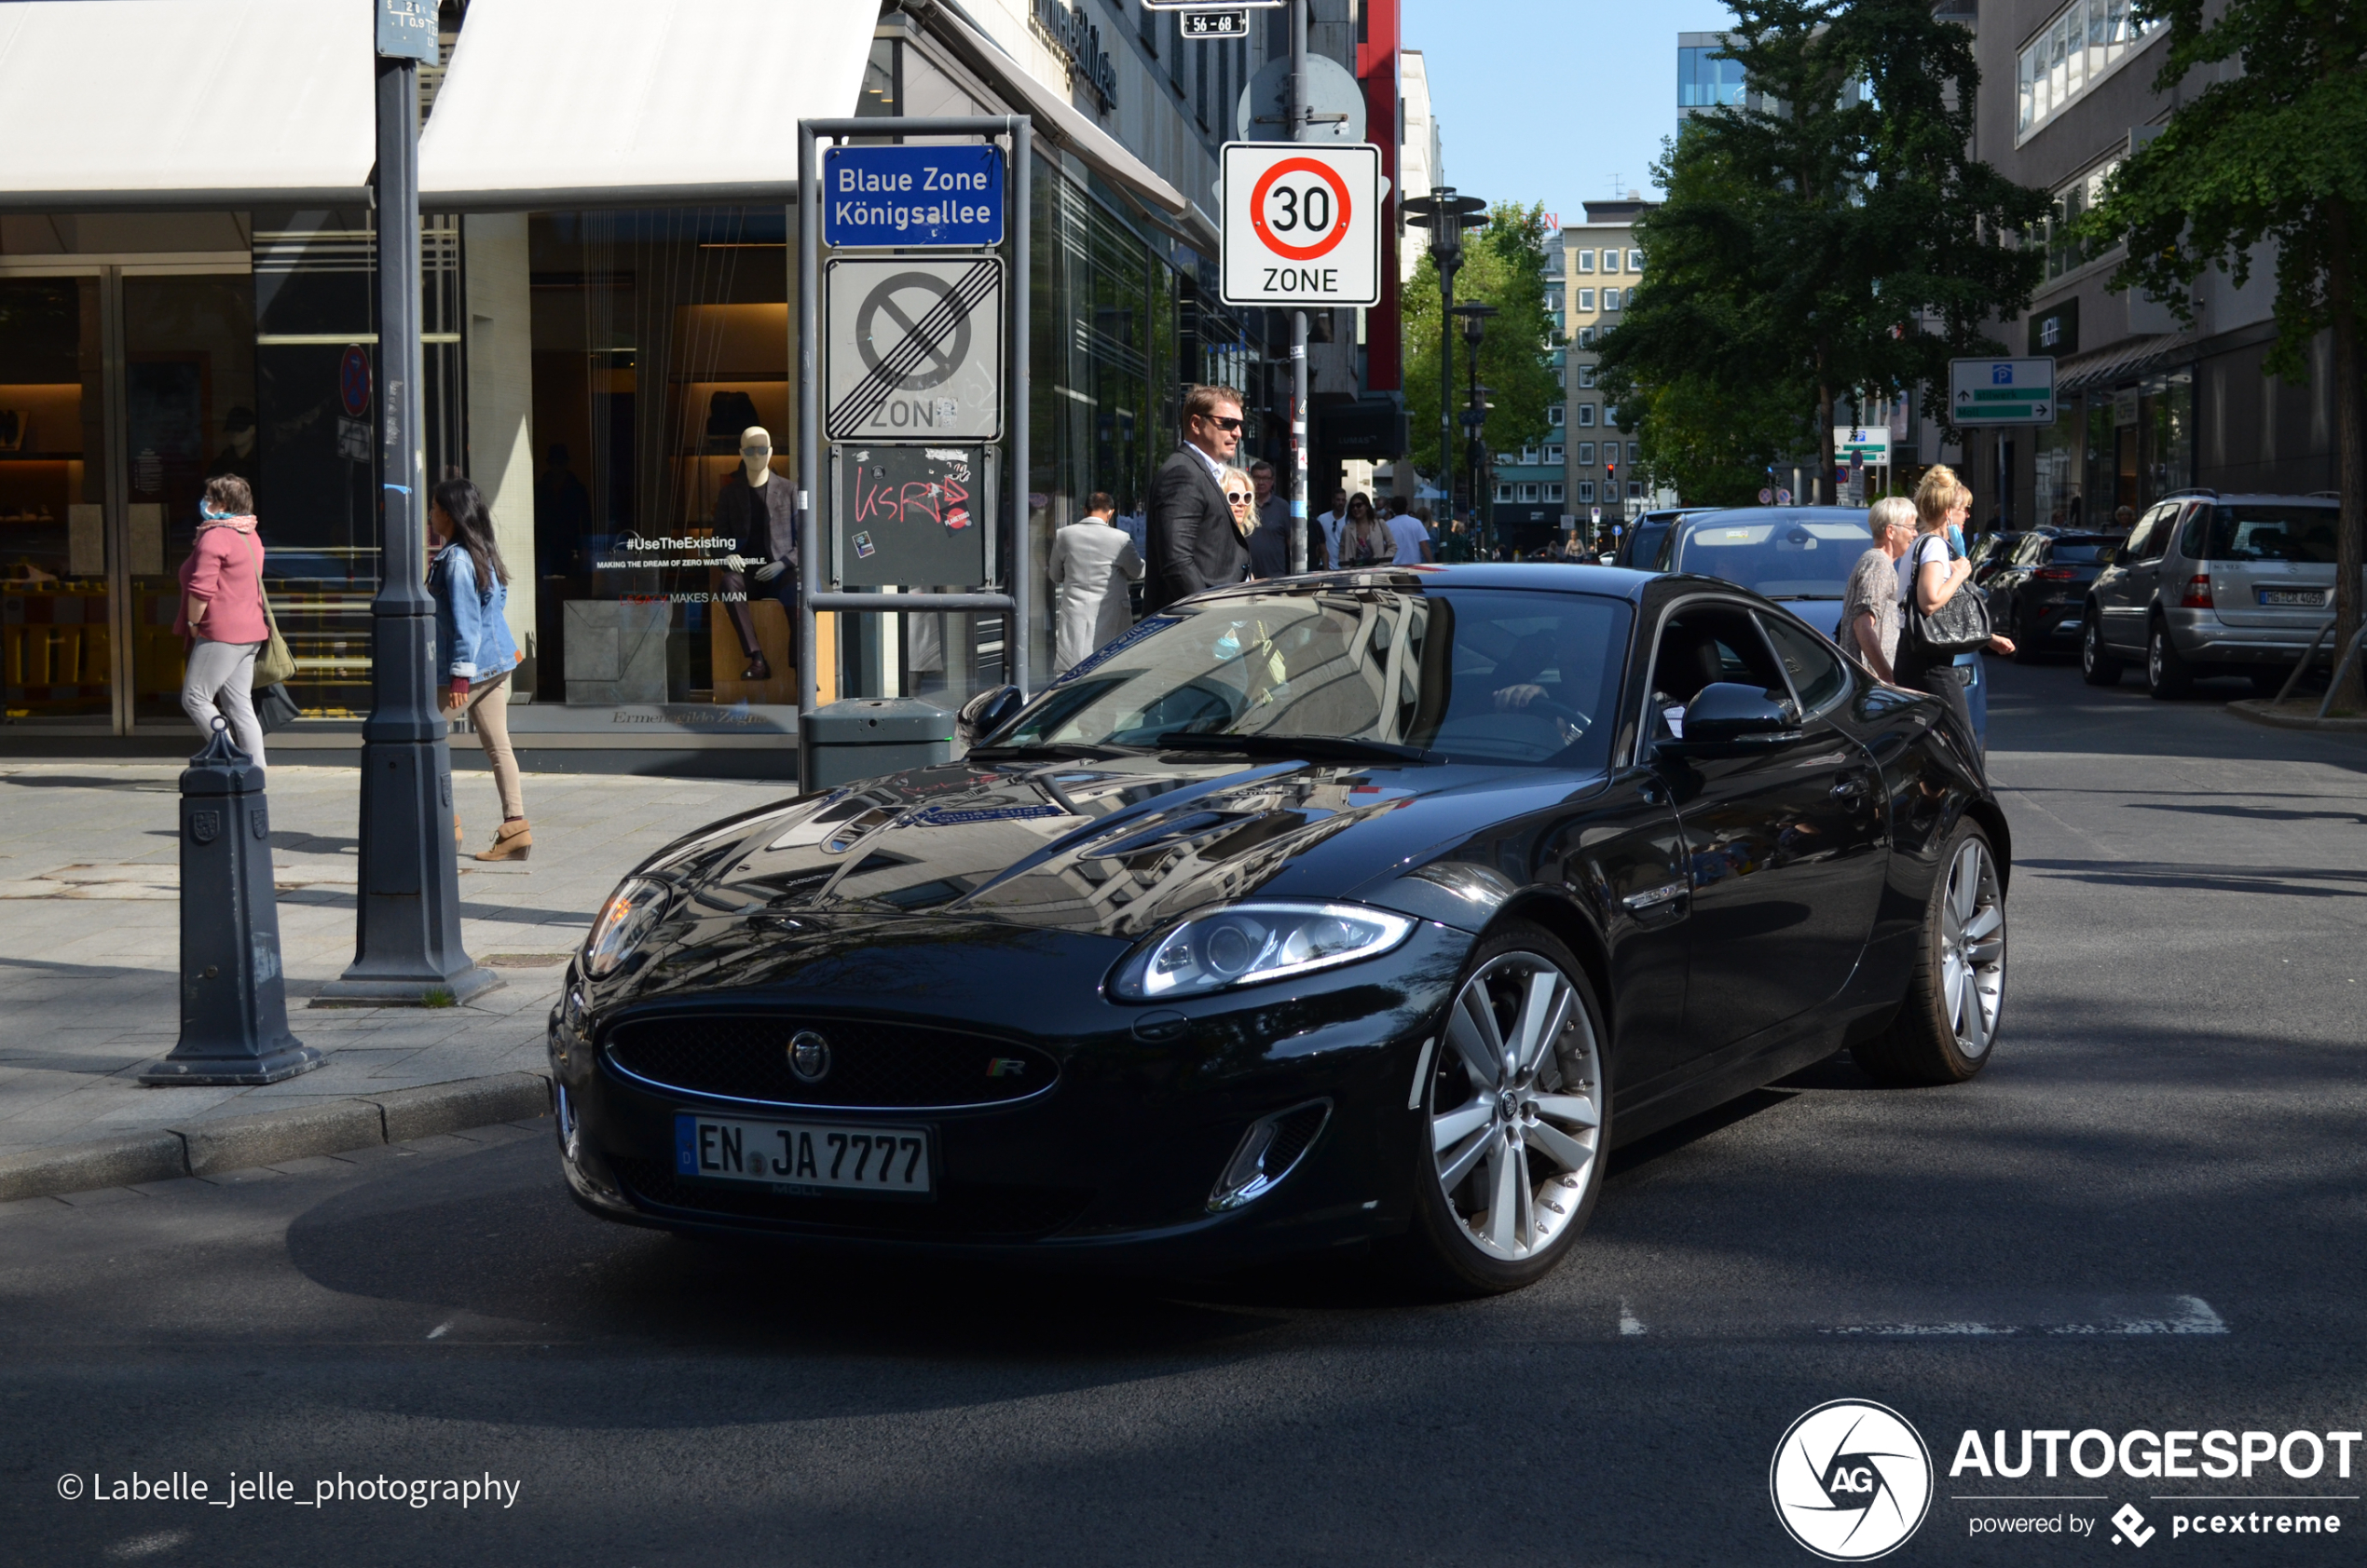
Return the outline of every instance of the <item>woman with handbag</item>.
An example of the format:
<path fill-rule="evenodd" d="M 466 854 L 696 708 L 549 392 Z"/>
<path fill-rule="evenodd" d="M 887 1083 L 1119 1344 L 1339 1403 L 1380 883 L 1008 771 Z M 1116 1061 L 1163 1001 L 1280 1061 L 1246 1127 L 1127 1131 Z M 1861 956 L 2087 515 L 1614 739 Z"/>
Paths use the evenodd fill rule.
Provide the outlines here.
<path fill-rule="evenodd" d="M 188 644 L 181 702 L 202 735 L 210 737 L 217 716 L 226 722 L 234 743 L 260 768 L 266 762 L 263 734 L 252 699 L 257 659 L 272 637 L 261 577 L 264 556 L 249 483 L 234 475 L 218 475 L 206 482 L 195 545 L 180 568 L 181 607 L 174 629 Z"/>
<path fill-rule="evenodd" d="M 488 509 L 478 488 L 466 479 L 448 479 L 433 486 L 428 522 L 432 556 L 428 581 L 436 604 L 436 667 L 449 678 L 440 704 L 446 715 L 468 713 L 495 778 L 504 817 L 491 847 L 473 857 L 481 863 L 527 859 L 533 841 L 525 813 L 520 775 L 506 727 L 510 676 L 520 657 L 506 623 L 506 588 L 510 575 L 497 547 Z M 456 844 L 464 839 L 457 811 L 453 823 Z"/>
<path fill-rule="evenodd" d="M 1397 545 L 1395 538 L 1379 522 L 1368 496 L 1361 491 L 1349 500 L 1341 539 L 1341 566 L 1351 569 L 1387 565 L 1394 560 Z"/>
<path fill-rule="evenodd" d="M 1903 625 L 1895 667 L 1896 685 L 1937 696 L 1955 718 L 1965 739 L 1969 755 L 1977 762 L 1981 750 L 1955 660 L 1958 654 L 1981 648 L 2010 655 L 2015 644 L 1991 633 L 1985 605 L 1967 586 L 1973 568 L 1969 560 L 1952 554 L 1948 533 L 1969 514 L 1971 493 L 1947 466 L 1936 466 L 1925 473 L 1915 493 L 1918 536 L 1898 565 Z"/>

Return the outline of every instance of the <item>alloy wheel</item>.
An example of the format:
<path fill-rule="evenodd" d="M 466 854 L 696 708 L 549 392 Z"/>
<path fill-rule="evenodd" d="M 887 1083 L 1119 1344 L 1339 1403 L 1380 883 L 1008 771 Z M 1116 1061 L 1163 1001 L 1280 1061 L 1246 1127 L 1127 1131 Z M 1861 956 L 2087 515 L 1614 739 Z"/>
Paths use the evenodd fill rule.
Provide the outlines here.
<path fill-rule="evenodd" d="M 2149 683 L 2158 690 L 2164 684 L 2164 636 L 2157 629 L 2148 640 L 2147 652 L 2147 673 Z"/>
<path fill-rule="evenodd" d="M 1941 943 L 1944 994 L 1949 1021 L 1960 1052 L 1970 1060 L 1984 1057 L 1995 1038 L 2004 979 L 2006 951 L 2004 913 L 1994 863 L 1983 842 L 1972 838 L 1963 844 L 1950 865 L 1941 912 Z"/>
<path fill-rule="evenodd" d="M 1429 1085 L 1434 1171 L 1449 1209 L 1471 1244 L 1493 1259 L 1522 1261 L 1549 1248 L 1580 1211 L 1600 1166 L 1604 1090 L 1600 1047 L 1586 1006 L 1558 965 L 1535 952 L 1512 951 L 1491 960 L 1467 981 L 1456 999 Z"/>

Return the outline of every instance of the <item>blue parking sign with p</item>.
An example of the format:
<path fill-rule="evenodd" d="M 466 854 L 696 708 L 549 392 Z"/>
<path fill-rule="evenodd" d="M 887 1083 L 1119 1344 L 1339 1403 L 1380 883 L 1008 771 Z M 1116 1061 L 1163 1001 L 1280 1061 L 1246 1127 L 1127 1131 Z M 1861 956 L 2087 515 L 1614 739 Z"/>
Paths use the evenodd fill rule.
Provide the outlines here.
<path fill-rule="evenodd" d="M 2010 363 L 1997 363 L 1992 368 L 1991 374 L 1992 385 L 2011 385 L 2014 379 L 2013 367 Z"/>
<path fill-rule="evenodd" d="M 1002 242 L 1005 225 L 1005 170 L 1002 150 L 990 143 L 909 146 L 836 146 L 826 150 L 822 174 L 823 240 L 831 248 L 991 247 Z"/>

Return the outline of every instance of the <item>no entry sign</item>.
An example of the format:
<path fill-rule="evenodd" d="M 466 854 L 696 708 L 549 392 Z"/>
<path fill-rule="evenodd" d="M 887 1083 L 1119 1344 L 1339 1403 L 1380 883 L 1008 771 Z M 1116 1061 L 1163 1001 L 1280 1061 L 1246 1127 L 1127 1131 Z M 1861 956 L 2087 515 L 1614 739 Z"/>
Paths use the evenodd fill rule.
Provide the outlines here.
<path fill-rule="evenodd" d="M 1233 305 L 1339 307 L 1377 305 L 1379 297 L 1379 213 L 1384 189 L 1377 146 L 1232 142 L 1223 148 L 1223 298 Z"/>

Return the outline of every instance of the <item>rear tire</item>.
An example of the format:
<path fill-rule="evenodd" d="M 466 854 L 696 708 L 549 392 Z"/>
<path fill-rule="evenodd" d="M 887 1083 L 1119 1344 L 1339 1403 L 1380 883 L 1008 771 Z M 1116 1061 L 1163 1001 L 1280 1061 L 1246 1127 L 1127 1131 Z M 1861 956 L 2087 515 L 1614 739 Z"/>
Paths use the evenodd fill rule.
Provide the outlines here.
<path fill-rule="evenodd" d="M 2124 668 L 2122 661 L 2113 654 L 2103 640 L 2100 619 L 2092 613 L 2085 620 L 2081 647 L 2081 661 L 2084 681 L 2090 686 L 2110 688 L 2119 685 Z"/>
<path fill-rule="evenodd" d="M 2020 619 L 2018 601 L 2005 634 L 2015 645 L 2015 650 L 2011 657 L 2015 663 L 2026 666 L 2041 662 L 2042 652 L 2035 639 L 2028 635 Z"/>
<path fill-rule="evenodd" d="M 1991 1057 L 2002 1016 L 2007 941 L 2004 890 L 1994 852 L 1983 829 L 1967 818 L 1953 832 L 1930 896 L 1900 1012 L 1883 1033 L 1853 1048 L 1856 1059 L 1868 1073 L 1883 1083 L 1902 1085 L 1940 1085 L 1966 1082 L 1980 1071 Z"/>
<path fill-rule="evenodd" d="M 1531 1285 L 1556 1266 L 1588 1221 L 1603 1183 L 1610 1115 L 1604 1016 L 1585 973 L 1566 947 L 1541 926 L 1512 920 L 1485 937 L 1473 951 L 1424 1067 L 1416 1112 L 1406 1118 L 1416 1214 L 1405 1246 L 1412 1269 L 1430 1288 L 1464 1298 L 1497 1294 Z"/>
<path fill-rule="evenodd" d="M 2195 673 L 2178 652 L 2164 622 L 2155 621 L 2150 630 L 2147 648 L 2146 673 L 2148 692 L 2151 697 L 2163 701 L 2182 700 L 2192 694 Z"/>

